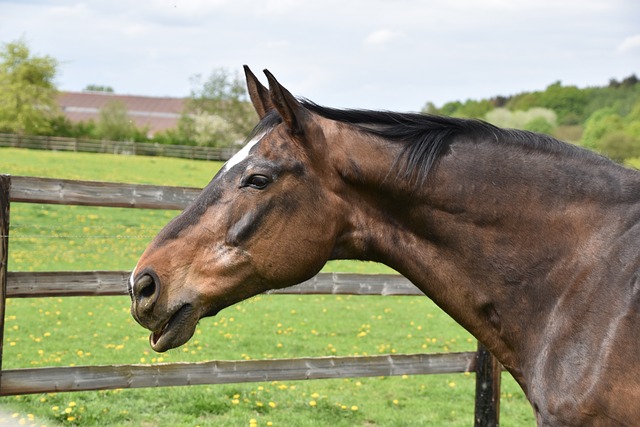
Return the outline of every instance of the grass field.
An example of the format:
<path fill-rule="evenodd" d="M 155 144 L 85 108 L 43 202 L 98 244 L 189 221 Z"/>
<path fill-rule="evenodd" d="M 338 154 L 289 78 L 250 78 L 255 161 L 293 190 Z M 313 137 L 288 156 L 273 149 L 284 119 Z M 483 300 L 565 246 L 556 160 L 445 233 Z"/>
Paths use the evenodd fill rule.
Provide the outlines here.
<path fill-rule="evenodd" d="M 202 320 L 193 339 L 186 346 L 156 355 L 148 346 L 148 334 L 130 317 L 128 297 L 9 299 L 7 305 L 3 368 L 173 362 L 218 359 L 253 359 L 313 356 L 462 351 L 475 350 L 475 340 L 426 298 L 416 297 L 299 296 L 259 296 L 222 311 L 217 317 Z M 22 425 L 139 426 L 469 426 L 473 424 L 474 375 L 465 374 L 326 380 L 48 394 L 1 398 L 0 403 Z M 11 208 L 10 271 L 129 269 L 158 230 L 178 212 L 22 204 L 14 203 Z M 158 158 L 0 149 L 0 173 L 65 178 L 203 187 L 221 165 L 217 163 Z M 534 426 L 532 410 L 518 387 L 507 374 L 503 374 L 501 424 L 507 426 Z M 370 273 L 390 272 L 389 268 L 373 263 L 330 262 L 325 270 Z"/>

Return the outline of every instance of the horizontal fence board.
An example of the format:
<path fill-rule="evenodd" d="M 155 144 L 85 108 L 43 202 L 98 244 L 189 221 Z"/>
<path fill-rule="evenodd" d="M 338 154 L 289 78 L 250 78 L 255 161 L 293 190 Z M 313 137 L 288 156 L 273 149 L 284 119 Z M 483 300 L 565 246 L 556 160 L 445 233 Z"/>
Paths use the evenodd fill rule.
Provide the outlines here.
<path fill-rule="evenodd" d="M 323 294 L 366 295 L 409 296 L 424 296 L 424 293 L 420 290 L 407 279 L 398 274 L 362 274 L 340 273 L 320 273 L 312 278 L 298 285 L 276 290 L 268 291 L 269 294 Z"/>
<path fill-rule="evenodd" d="M 0 147 L 12 147 L 45 150 L 74 151 L 97 153 L 106 153 L 128 155 L 142 155 L 172 157 L 203 160 L 211 160 L 226 161 L 238 151 L 239 147 L 228 147 L 224 148 L 177 145 L 123 141 L 108 141 L 47 136 L 21 136 L 13 134 L 0 134 Z"/>
<path fill-rule="evenodd" d="M 120 271 L 73 271 L 69 272 L 9 272 L 7 279 L 7 298 L 44 297 L 83 296 L 107 296 L 126 295 L 130 272 Z"/>
<path fill-rule="evenodd" d="M 114 183 L 91 181 L 80 181 L 61 179 L 26 177 L 20 176 L 12 176 L 10 198 L 12 202 L 76 205 L 160 209 L 182 210 L 200 193 L 202 189 L 183 187 L 171 187 L 151 185 Z"/>
<path fill-rule="evenodd" d="M 87 296 L 102 296 L 127 295 L 127 284 L 130 272 L 124 271 L 69 271 L 65 272 L 9 272 L 7 278 L 7 297 L 16 298 L 39 297 Z M 316 294 L 355 295 L 424 296 L 422 292 L 404 277 L 399 275 L 369 275 L 338 273 L 320 273 L 311 279 L 298 285 L 266 292 L 270 294 L 309 295 Z"/>
<path fill-rule="evenodd" d="M 0 396 L 56 392 L 153 387 L 279 381 L 409 375 L 474 372 L 476 352 L 456 353 L 395 355 L 307 358 L 241 361 L 216 361 L 151 365 L 124 365 L 36 368 L 3 370 Z"/>

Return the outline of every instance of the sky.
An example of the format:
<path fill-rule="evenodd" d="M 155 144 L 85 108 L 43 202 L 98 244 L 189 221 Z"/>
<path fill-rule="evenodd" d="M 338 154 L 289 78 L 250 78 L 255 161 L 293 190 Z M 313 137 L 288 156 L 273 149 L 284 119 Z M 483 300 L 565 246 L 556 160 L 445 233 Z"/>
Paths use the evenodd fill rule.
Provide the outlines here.
<path fill-rule="evenodd" d="M 477 99 L 543 89 L 554 82 L 581 87 L 606 85 L 611 78 L 622 79 L 632 74 L 640 75 L 640 0 L 195 0 L 75 0 L 0 0 L 0 44 L 25 39 L 34 55 L 49 55 L 60 62 L 56 82 L 59 90 L 80 91 L 90 84 L 110 86 L 119 94 L 188 97 L 195 74 L 207 78 L 216 68 L 241 73 L 245 63 L 266 83 L 262 70 L 268 68 L 291 93 L 330 107 L 420 111 L 428 101 L 440 106 L 449 101 Z"/>

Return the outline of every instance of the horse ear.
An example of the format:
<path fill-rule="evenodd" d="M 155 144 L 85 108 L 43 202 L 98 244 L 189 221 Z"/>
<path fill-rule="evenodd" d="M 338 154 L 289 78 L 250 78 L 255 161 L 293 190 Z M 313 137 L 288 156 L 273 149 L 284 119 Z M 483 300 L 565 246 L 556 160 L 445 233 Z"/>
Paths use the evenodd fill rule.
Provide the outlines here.
<path fill-rule="evenodd" d="M 244 65 L 244 69 L 247 85 L 249 95 L 253 105 L 260 119 L 264 118 L 268 112 L 274 109 L 274 107 L 270 97 L 268 89 L 261 84 L 257 78 L 252 72 L 247 65 Z"/>
<path fill-rule="evenodd" d="M 268 70 L 264 70 L 269 82 L 271 102 L 279 113 L 284 122 L 293 133 L 299 135 L 304 133 L 304 121 L 307 111 L 302 105 L 287 89 L 282 86 Z"/>

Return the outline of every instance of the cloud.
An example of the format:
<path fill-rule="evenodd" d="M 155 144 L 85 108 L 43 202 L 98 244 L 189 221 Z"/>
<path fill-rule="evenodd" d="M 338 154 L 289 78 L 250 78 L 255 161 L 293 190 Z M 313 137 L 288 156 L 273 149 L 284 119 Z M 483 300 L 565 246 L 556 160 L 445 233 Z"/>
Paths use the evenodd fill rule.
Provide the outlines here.
<path fill-rule="evenodd" d="M 393 41 L 403 37 L 405 35 L 401 32 L 395 31 L 387 29 L 382 29 L 369 34 L 365 40 L 365 44 L 371 46 L 383 46 Z"/>
<path fill-rule="evenodd" d="M 624 39 L 616 48 L 617 52 L 621 53 L 625 53 L 633 50 L 640 49 L 640 34 L 635 34 L 637 35 L 630 36 Z"/>

